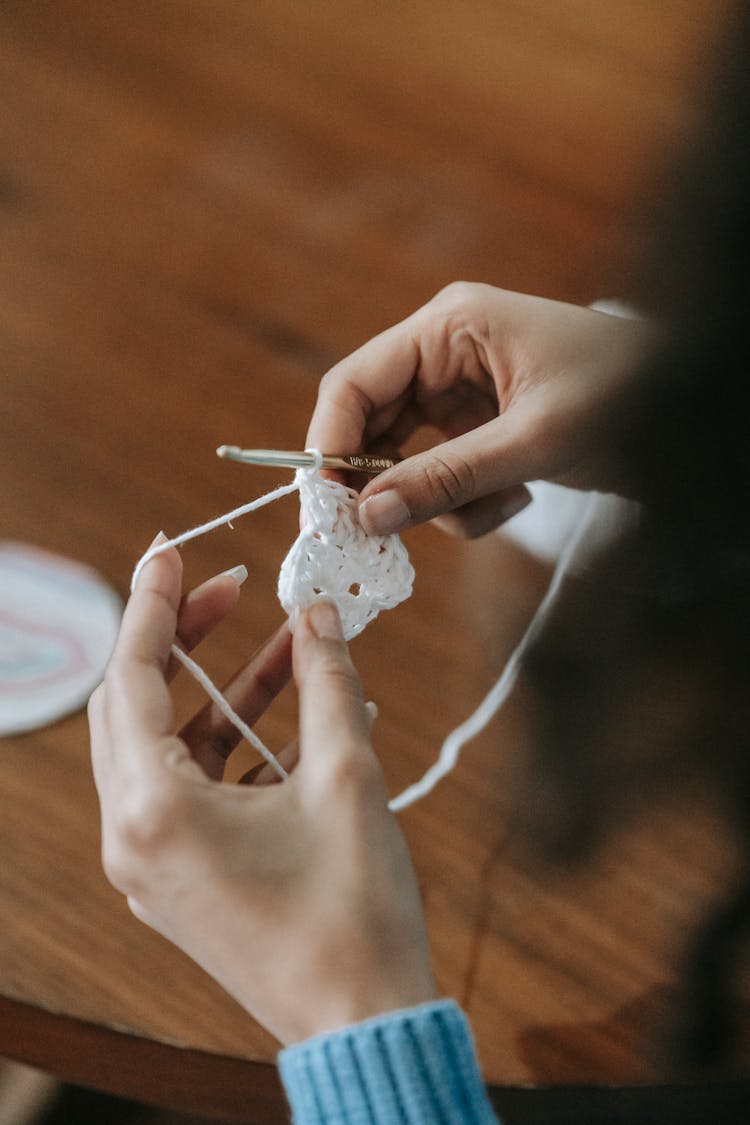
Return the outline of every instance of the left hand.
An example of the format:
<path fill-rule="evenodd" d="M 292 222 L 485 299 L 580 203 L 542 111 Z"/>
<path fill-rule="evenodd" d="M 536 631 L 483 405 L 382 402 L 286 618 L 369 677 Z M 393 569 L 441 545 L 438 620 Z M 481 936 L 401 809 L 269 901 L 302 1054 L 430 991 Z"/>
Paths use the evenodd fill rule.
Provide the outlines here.
<path fill-rule="evenodd" d="M 103 684 L 95 691 L 89 706 L 94 774 L 101 805 L 104 867 L 111 882 L 126 895 L 135 915 L 183 949 L 285 1045 L 393 1009 L 435 998 L 418 888 L 406 846 L 387 802 L 382 775 L 370 745 L 368 715 L 334 607 L 322 602 L 301 616 L 293 640 L 285 624 L 239 675 L 228 693 L 233 706 L 252 725 L 283 686 L 293 666 L 300 697 L 299 759 L 289 779 L 278 784 L 222 784 L 223 761 L 239 736 L 209 705 L 176 736 L 168 687 L 169 650 L 177 635 L 188 647 L 212 627 L 236 595 L 209 591 L 180 602 L 181 562 L 175 549 L 155 557 L 145 566 L 125 612 L 121 632 Z"/>

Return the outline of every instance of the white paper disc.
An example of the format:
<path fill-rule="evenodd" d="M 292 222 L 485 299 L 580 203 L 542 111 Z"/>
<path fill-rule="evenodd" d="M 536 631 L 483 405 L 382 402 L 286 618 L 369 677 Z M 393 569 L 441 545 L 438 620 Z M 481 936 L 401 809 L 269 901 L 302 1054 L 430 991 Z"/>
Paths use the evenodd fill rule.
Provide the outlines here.
<path fill-rule="evenodd" d="M 0 736 L 42 727 L 82 707 L 101 679 L 117 635 L 122 612 L 122 601 L 95 571 L 79 563 L 21 543 L 0 541 Z"/>

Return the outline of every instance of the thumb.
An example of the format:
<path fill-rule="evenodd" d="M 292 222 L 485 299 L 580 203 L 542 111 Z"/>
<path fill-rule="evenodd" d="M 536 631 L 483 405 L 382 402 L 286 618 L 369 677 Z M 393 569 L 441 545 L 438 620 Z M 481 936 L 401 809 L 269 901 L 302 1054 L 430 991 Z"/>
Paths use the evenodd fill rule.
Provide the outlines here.
<path fill-rule="evenodd" d="M 532 479 L 527 443 L 516 439 L 516 427 L 509 418 L 503 417 L 486 423 L 469 432 L 407 459 L 382 474 L 363 491 L 359 511 L 361 523 L 368 534 L 388 534 L 473 505 L 492 495 L 497 525 L 519 510 L 519 496 L 526 491 L 522 487 L 524 480 Z M 507 500 L 508 512 L 504 514 L 503 507 Z"/>
<path fill-rule="evenodd" d="M 345 642 L 337 609 L 332 602 L 320 600 L 300 615 L 295 627 L 293 653 L 293 666 L 300 699 L 300 771 L 328 778 L 344 761 L 359 757 L 371 758 L 370 719 L 363 697 L 360 679 L 352 662 Z"/>

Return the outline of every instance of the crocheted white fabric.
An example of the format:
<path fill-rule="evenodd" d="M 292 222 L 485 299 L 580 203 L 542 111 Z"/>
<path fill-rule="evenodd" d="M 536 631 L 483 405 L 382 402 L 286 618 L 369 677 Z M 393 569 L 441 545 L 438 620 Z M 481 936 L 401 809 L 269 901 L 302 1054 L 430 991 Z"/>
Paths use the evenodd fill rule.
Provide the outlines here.
<path fill-rule="evenodd" d="M 359 523 L 356 492 L 339 483 L 322 478 L 313 470 L 299 469 L 295 478 L 299 489 L 302 518 L 302 530 L 282 564 L 278 584 L 278 597 L 293 625 L 299 613 L 321 597 L 330 598 L 337 606 L 346 640 L 356 637 L 383 609 L 391 608 L 410 597 L 415 575 L 405 548 L 397 535 L 368 536 Z"/>

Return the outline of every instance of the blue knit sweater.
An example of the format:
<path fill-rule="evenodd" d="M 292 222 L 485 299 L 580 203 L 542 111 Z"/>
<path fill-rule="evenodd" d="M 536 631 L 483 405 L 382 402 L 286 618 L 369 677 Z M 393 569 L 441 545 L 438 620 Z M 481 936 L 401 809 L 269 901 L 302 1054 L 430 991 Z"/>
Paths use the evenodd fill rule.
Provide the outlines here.
<path fill-rule="evenodd" d="M 295 1125 L 499 1125 L 483 1086 L 467 1018 L 454 1001 L 438 1001 L 385 1015 L 305 1041 L 282 1051 L 279 1056 L 280 1074 L 292 1108 Z"/>

